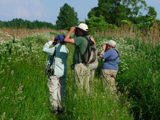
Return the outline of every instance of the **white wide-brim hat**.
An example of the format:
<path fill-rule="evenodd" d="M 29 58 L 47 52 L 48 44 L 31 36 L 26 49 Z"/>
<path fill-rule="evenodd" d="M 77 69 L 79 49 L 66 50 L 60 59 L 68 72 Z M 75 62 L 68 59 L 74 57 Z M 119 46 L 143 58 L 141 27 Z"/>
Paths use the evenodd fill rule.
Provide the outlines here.
<path fill-rule="evenodd" d="M 77 27 L 85 31 L 88 31 L 88 26 L 84 23 L 80 23 Z"/>
<path fill-rule="evenodd" d="M 111 46 L 115 48 L 116 46 L 116 42 L 112 40 L 109 41 L 104 43 L 105 44 L 111 45 Z M 101 46 L 103 45 L 102 43 Z"/>
<path fill-rule="evenodd" d="M 115 48 L 116 46 L 116 42 L 112 40 L 110 40 L 109 42 L 108 40 L 108 45 L 110 45 Z"/>

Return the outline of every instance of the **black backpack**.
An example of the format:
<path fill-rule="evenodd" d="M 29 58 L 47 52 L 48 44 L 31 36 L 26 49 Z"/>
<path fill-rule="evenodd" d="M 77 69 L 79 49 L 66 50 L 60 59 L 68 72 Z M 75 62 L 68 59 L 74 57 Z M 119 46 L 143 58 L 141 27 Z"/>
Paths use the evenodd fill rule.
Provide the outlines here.
<path fill-rule="evenodd" d="M 86 64 L 93 63 L 96 59 L 97 55 L 96 48 L 93 41 L 89 38 L 85 36 L 83 36 L 88 42 L 88 43 L 85 53 L 83 54 L 79 53 L 81 54 L 82 63 Z"/>

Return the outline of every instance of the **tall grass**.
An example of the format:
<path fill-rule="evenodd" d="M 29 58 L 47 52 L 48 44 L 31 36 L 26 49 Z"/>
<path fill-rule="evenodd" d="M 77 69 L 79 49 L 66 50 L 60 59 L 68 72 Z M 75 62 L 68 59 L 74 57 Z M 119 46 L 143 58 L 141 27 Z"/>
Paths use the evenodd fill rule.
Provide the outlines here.
<path fill-rule="evenodd" d="M 67 63 L 68 68 L 67 73 L 66 99 L 65 103 L 63 103 L 64 113 L 60 115 L 56 116 L 53 115 L 48 101 L 49 97 L 49 93 L 47 85 L 47 79 L 44 74 L 44 67 L 48 56 L 42 53 L 42 48 L 45 43 L 50 40 L 54 36 L 59 33 L 48 33 L 40 34 L 34 34 L 22 39 L 18 39 L 14 38 L 7 41 L 6 40 L 2 40 L 0 45 L 1 49 L 0 58 L 1 56 L 0 63 L 0 104 L 1 108 L 0 111 L 0 115 L 1 119 L 32 119 L 43 119 L 41 120 L 51 119 L 55 120 L 56 119 L 71 119 L 75 120 L 80 119 L 91 119 L 95 120 L 100 119 L 104 120 L 109 119 L 115 119 L 124 120 L 133 119 L 128 110 L 129 108 L 129 104 L 125 99 L 122 105 L 121 102 L 113 100 L 109 92 L 104 91 L 101 84 L 101 78 L 97 77 L 90 81 L 90 95 L 83 94 L 86 92 L 79 92 L 74 89 L 73 84 L 73 72 L 70 67 L 72 63 L 72 58 L 74 50 L 74 45 L 66 44 L 70 51 Z"/>
<path fill-rule="evenodd" d="M 160 58 L 159 49 L 159 45 L 154 46 L 148 43 L 143 42 L 139 44 L 138 42 L 132 41 L 132 44 L 135 44 L 135 53 L 136 57 L 134 60 L 132 54 L 130 58 L 129 57 L 125 59 L 128 65 L 128 70 L 122 72 L 117 76 L 117 80 L 119 83 L 119 90 L 122 91 L 124 90 L 123 85 L 128 87 L 127 88 L 128 93 L 127 96 L 132 102 L 131 111 L 134 115 L 135 120 L 136 119 L 149 119 L 147 120 L 156 119 L 154 120 L 160 119 L 159 105 L 160 105 L 159 101 L 160 99 L 159 89 L 160 81 L 159 83 L 160 75 L 159 66 Z M 120 71 L 123 70 L 123 67 L 120 67 Z M 127 40 L 130 41 L 132 40 Z"/>
<path fill-rule="evenodd" d="M 128 38 L 136 40 L 138 40 L 140 43 L 143 39 L 145 42 L 146 43 L 150 43 L 148 44 L 152 43 L 150 44 L 155 45 L 158 43 L 159 45 L 160 39 L 160 29 L 159 25 L 155 22 L 151 28 L 147 27 L 146 29 L 140 29 L 135 25 L 131 25 L 133 24 L 127 25 L 125 24 L 120 27 L 116 27 L 116 25 L 114 29 L 108 28 L 103 28 L 103 31 L 99 31 L 98 29 L 94 29 L 94 31 L 92 31 L 92 34 L 96 35 L 94 36 L 102 37 L 100 36 L 108 37 L 121 38 L 125 39 Z"/>
<path fill-rule="evenodd" d="M 98 33 L 97 31 L 94 37 L 100 53 L 101 49 L 101 44 L 111 39 L 117 42 L 117 48 L 120 54 L 119 70 L 116 78 L 119 100 L 118 102 L 113 98 L 108 91 L 104 91 L 101 84 L 101 66 L 100 68 L 101 60 L 99 59 L 99 65 L 96 71 L 94 80 L 90 80 L 90 95 L 83 94 L 86 92 L 80 92 L 73 88 L 73 72 L 70 67 L 74 50 L 74 45 L 66 44 L 70 51 L 67 63 L 67 74 L 66 97 L 65 103 L 63 103 L 64 113 L 55 117 L 51 111 L 48 99 L 49 97 L 49 92 L 46 85 L 47 79 L 44 75 L 44 68 L 47 55 L 42 53 L 42 46 L 53 37 L 59 33 L 43 33 L 29 35 L 27 38 L 12 38 L 8 40 L 0 40 L 0 47 L 1 48 L 0 55 L 0 113 L 1 119 L 52 119 L 56 120 L 67 119 L 71 119 L 75 120 L 80 119 L 91 119 L 95 120 L 100 119 L 104 120 L 109 119 L 127 120 L 130 119 L 141 120 L 145 119 L 150 120 L 155 120 L 160 119 L 159 113 L 160 99 L 160 95 L 159 93 L 160 89 L 159 85 L 160 85 L 159 79 L 160 75 L 159 64 L 160 60 L 159 37 L 159 30 L 155 36 L 154 32 L 150 31 L 152 34 L 146 39 L 149 34 L 138 36 L 139 34 L 130 33 L 127 27 L 121 30 L 126 32 L 113 31 L 104 31 L 104 33 Z M 68 33 L 62 33 L 66 35 Z"/>
<path fill-rule="evenodd" d="M 46 33 L 50 32 L 57 33 L 62 33 L 67 31 L 65 30 L 60 30 L 46 29 L 45 28 L 39 29 L 33 29 L 19 28 L 20 29 L 16 28 L 0 28 L 0 39 L 4 39 L 2 40 L 6 39 L 9 40 L 7 39 L 13 38 L 13 36 L 16 38 L 24 38 L 32 34 L 37 33 Z"/>
<path fill-rule="evenodd" d="M 119 66 L 119 70 L 116 78 L 116 82 L 118 83 L 117 87 L 120 93 L 121 93 L 121 98 L 120 96 L 121 101 L 128 99 L 128 100 L 130 104 L 130 113 L 134 115 L 133 116 L 135 120 L 141 120 L 145 119 L 150 120 L 156 120 L 160 119 L 159 113 L 160 114 L 159 110 L 160 102 L 159 104 L 160 99 L 159 88 L 160 83 L 159 81 L 160 73 L 159 69 L 160 55 L 160 48 L 159 50 L 160 45 L 158 44 L 153 44 L 155 40 L 151 41 L 147 41 L 142 39 L 137 39 L 127 38 L 123 39 L 118 37 L 117 38 L 113 37 L 109 37 L 109 39 L 111 39 L 115 40 L 118 44 L 117 48 L 119 51 L 121 56 L 121 60 Z M 107 37 L 104 37 L 104 39 L 100 39 L 100 37 L 97 39 L 103 43 Z M 159 43 L 158 38 L 156 42 L 157 43 Z M 100 45 L 99 43 L 99 47 L 100 49 Z"/>

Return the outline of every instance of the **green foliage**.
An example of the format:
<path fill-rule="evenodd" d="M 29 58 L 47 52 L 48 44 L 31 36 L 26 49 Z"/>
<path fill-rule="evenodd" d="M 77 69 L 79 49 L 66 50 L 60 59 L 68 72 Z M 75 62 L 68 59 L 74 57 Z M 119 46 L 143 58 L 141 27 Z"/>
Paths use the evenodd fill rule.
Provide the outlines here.
<path fill-rule="evenodd" d="M 91 10 L 88 14 L 88 17 L 91 18 L 93 16 L 100 17 L 102 15 L 104 17 L 105 21 L 111 24 L 118 24 L 118 20 L 119 22 L 120 18 L 123 19 L 121 18 L 125 19 L 126 17 L 124 13 L 125 9 L 125 7 L 120 4 L 120 0 L 113 0 L 115 1 L 111 0 L 99 0 L 99 2 L 98 7 L 96 7 L 92 9 Z"/>
<path fill-rule="evenodd" d="M 30 120 L 34 119 L 49 120 L 66 120 L 91 119 L 95 120 L 98 119 L 107 120 L 113 119 L 126 120 L 133 119 L 133 117 L 129 115 L 128 110 L 127 104 L 122 106 L 120 102 L 113 100 L 109 92 L 104 91 L 101 85 L 101 78 L 96 78 L 90 81 L 90 95 L 86 95 L 85 92 L 79 92 L 73 88 L 73 71 L 70 67 L 72 59 L 74 52 L 74 45 L 66 44 L 70 52 L 68 57 L 67 66 L 67 75 L 66 96 L 66 100 L 63 104 L 65 111 L 62 115 L 55 116 L 51 111 L 49 101 L 49 93 L 47 85 L 47 77 L 45 77 L 44 72 L 45 63 L 48 56 L 43 53 L 42 52 L 43 45 L 48 41 L 54 36 L 58 34 L 68 34 L 66 33 L 46 33 L 44 34 L 34 34 L 26 38 L 18 40 L 16 39 L 9 40 L 7 41 L 1 40 L 0 47 L 2 51 L 0 53 L 1 58 L 0 61 L 0 74 L 1 78 L 0 83 L 0 107 L 1 105 L 0 114 L 0 119 L 15 119 L 19 120 L 24 119 Z M 10 55 L 10 47 L 12 51 Z"/>
<path fill-rule="evenodd" d="M 132 22 L 128 20 L 121 20 L 120 24 L 123 25 L 125 24 L 128 25 L 132 24 Z"/>
<path fill-rule="evenodd" d="M 96 71 L 96 78 L 90 81 L 90 94 L 86 96 L 85 91 L 81 92 L 77 91 L 74 87 L 73 78 L 73 72 L 70 67 L 72 59 L 74 52 L 74 45 L 66 44 L 70 52 L 68 57 L 67 66 L 67 75 L 66 96 L 66 100 L 63 104 L 65 111 L 62 115 L 55 116 L 51 113 L 48 100 L 49 96 L 49 92 L 46 84 L 48 79 L 44 76 L 44 68 L 47 57 L 41 50 L 45 42 L 49 41 L 53 37 L 59 33 L 47 33 L 43 34 L 35 34 L 21 40 L 13 39 L 6 41 L 1 39 L 0 46 L 1 49 L 0 54 L 0 74 L 1 78 L 0 83 L 0 119 L 40 119 L 44 120 L 49 119 L 58 120 L 64 119 L 68 120 L 73 119 L 94 119 L 92 120 L 101 119 L 107 120 L 113 119 L 126 120 L 133 119 L 132 114 L 135 120 L 159 120 L 160 108 L 160 80 L 160 66 L 159 68 L 160 60 L 160 54 L 159 44 L 154 46 L 149 43 L 128 38 L 126 39 L 108 37 L 110 38 L 100 37 L 94 37 L 98 48 L 100 53 L 101 48 L 101 44 L 111 39 L 117 42 L 116 48 L 120 54 L 120 60 L 118 73 L 116 79 L 117 84 L 118 82 L 117 88 L 120 92 L 119 101 L 115 101 L 111 96 L 109 92 L 104 90 L 101 84 L 101 77 L 100 58 L 99 61 L 99 65 Z M 130 114 L 127 112 L 130 111 Z"/>
<path fill-rule="evenodd" d="M 129 54 L 124 58 L 126 62 L 121 62 L 119 68 L 119 73 L 117 76 L 117 80 L 119 84 L 118 86 L 120 91 L 124 94 L 123 90 L 128 91 L 127 97 L 131 100 L 131 113 L 133 113 L 134 117 L 135 120 L 144 119 L 156 119 L 154 120 L 160 119 L 159 114 L 160 114 L 159 110 L 160 102 L 159 104 L 160 97 L 159 90 L 160 81 L 159 83 L 160 75 L 159 66 L 160 62 L 159 45 L 155 46 L 156 47 L 153 46 L 149 43 L 141 42 L 141 43 L 137 40 L 128 39 L 126 44 L 130 44 L 135 46 L 135 50 L 131 52 L 134 54 Z M 125 63 L 127 65 L 127 69 L 123 69 L 126 68 Z"/>
<path fill-rule="evenodd" d="M 157 12 L 156 12 L 154 7 L 149 6 L 148 8 L 148 12 L 146 16 L 149 17 L 154 16 L 155 19 L 157 15 Z"/>
<path fill-rule="evenodd" d="M 0 21 L 0 28 L 6 27 L 7 28 L 20 28 L 35 29 L 48 28 L 52 29 L 56 29 L 56 26 L 55 26 L 51 23 L 36 21 L 38 20 L 31 22 L 27 20 L 19 19 L 15 18 L 17 19 L 14 19 L 10 21 L 4 22 Z"/>
<path fill-rule="evenodd" d="M 88 17 L 89 19 L 94 16 L 97 17 L 103 16 L 106 22 L 111 24 L 115 24 L 120 27 L 122 20 L 127 21 L 125 20 L 130 21 L 134 24 L 136 24 L 145 23 L 147 18 L 155 15 L 155 18 L 157 14 L 154 8 L 150 6 L 148 8 L 147 6 L 145 2 L 146 1 L 140 0 L 99 0 L 98 3 L 98 7 L 96 7 L 92 8 L 90 12 L 88 13 Z M 143 10 L 147 11 L 147 13 L 146 15 L 142 15 L 141 11 Z"/>
<path fill-rule="evenodd" d="M 67 29 L 73 26 L 77 26 L 78 24 L 77 12 L 75 12 L 73 7 L 70 7 L 66 2 L 63 6 L 63 7 L 60 8 L 60 12 L 58 18 L 57 16 L 58 20 L 56 21 L 56 25 L 61 29 Z"/>
<path fill-rule="evenodd" d="M 133 39 L 127 38 L 128 39 L 116 38 L 109 38 L 95 37 L 95 38 L 97 42 L 98 49 L 101 50 L 101 44 L 111 39 L 117 42 L 116 50 L 117 48 L 120 54 L 120 60 L 118 73 L 116 77 L 116 82 L 118 83 L 117 87 L 120 92 L 122 94 L 120 98 L 123 106 L 123 101 L 125 101 L 125 99 L 128 99 L 130 107 L 130 113 L 133 114 L 135 120 L 156 120 L 160 119 L 159 113 L 160 114 L 159 108 L 160 110 L 160 92 L 159 94 L 160 86 L 160 80 L 159 82 L 160 76 L 160 66 L 159 68 L 160 60 L 160 51 L 159 47 L 160 47 L 158 44 L 154 46 L 149 43 L 145 43 L 145 42 Z M 100 73 L 100 68 L 98 68 L 98 72 Z"/>
<path fill-rule="evenodd" d="M 141 29 L 148 29 L 148 27 L 150 31 L 151 30 L 153 29 L 153 26 L 156 22 L 159 26 L 160 22 L 160 20 L 159 19 L 155 19 L 155 16 L 154 15 L 149 17 L 145 20 L 145 22 L 138 24 L 137 27 Z M 157 25 L 156 27 L 158 27 Z"/>
<path fill-rule="evenodd" d="M 110 24 L 106 22 L 103 16 L 97 17 L 93 16 L 89 19 L 85 19 L 85 23 L 88 25 L 90 33 L 91 31 L 95 31 L 95 29 L 99 29 L 97 30 L 102 31 L 106 28 L 109 28 L 114 29 L 114 25 Z"/>

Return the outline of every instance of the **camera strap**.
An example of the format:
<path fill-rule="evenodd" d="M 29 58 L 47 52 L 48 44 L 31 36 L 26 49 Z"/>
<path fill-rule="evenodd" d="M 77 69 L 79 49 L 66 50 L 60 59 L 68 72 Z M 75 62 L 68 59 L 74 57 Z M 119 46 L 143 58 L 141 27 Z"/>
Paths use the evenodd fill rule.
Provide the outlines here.
<path fill-rule="evenodd" d="M 50 68 L 52 64 L 55 56 L 56 54 L 56 46 L 55 48 L 52 58 L 53 56 L 53 60 L 51 61 Z"/>
<path fill-rule="evenodd" d="M 118 56 L 114 59 L 108 60 L 104 59 L 107 61 L 113 61 L 117 59 L 119 56 L 120 58 L 119 52 L 115 49 L 113 49 L 117 52 Z"/>

